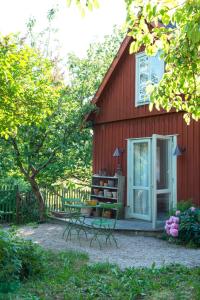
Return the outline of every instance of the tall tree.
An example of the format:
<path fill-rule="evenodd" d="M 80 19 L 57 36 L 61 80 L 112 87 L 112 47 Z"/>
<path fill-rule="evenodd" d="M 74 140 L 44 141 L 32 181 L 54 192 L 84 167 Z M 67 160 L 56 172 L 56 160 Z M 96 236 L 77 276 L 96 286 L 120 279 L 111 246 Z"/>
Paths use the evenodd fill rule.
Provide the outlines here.
<path fill-rule="evenodd" d="M 149 86 L 148 90 L 151 99 L 150 110 L 154 105 L 158 110 L 161 107 L 168 111 L 173 108 L 177 111 L 185 111 L 184 115 L 185 121 L 189 124 L 191 118 L 197 121 L 200 119 L 200 32 L 199 28 L 200 20 L 200 0 L 156 0 L 152 1 L 148 0 L 124 0 L 126 4 L 127 14 L 127 18 L 126 22 L 128 34 L 134 38 L 130 48 L 130 53 L 134 53 L 140 50 L 141 46 L 144 45 L 147 55 L 154 55 L 160 50 L 162 54 L 161 57 L 164 59 L 166 72 L 158 85 Z M 68 4 L 75 2 L 83 13 L 86 6 L 89 10 L 99 6 L 100 0 L 87 0 L 83 1 L 79 0 L 68 0 Z"/>
<path fill-rule="evenodd" d="M 124 35 L 122 31 L 114 27 L 111 35 L 105 35 L 101 42 L 91 43 L 84 57 L 80 58 L 74 54 L 69 54 L 68 56 L 67 67 L 69 74 L 68 98 L 84 107 L 91 100 L 98 88 L 108 68 L 115 56 L 118 50 Z M 71 158 L 71 162 L 76 162 L 70 165 L 68 169 L 68 173 L 71 178 L 77 178 L 87 180 L 91 177 L 92 144 L 92 132 L 90 126 L 80 133 L 80 144 L 76 151 L 70 151 Z M 78 161 L 79 163 L 79 168 L 71 166 L 75 166 Z"/>
<path fill-rule="evenodd" d="M 29 183 L 38 202 L 40 210 L 40 220 L 43 221 L 45 217 L 44 212 L 45 209 L 43 196 L 40 188 L 42 183 L 48 185 L 48 181 L 53 182 L 59 178 L 63 178 L 65 169 L 67 164 L 66 162 L 69 161 L 68 152 L 73 151 L 74 146 L 74 152 L 79 145 L 79 135 L 76 133 L 80 130 L 82 122 L 82 117 L 86 112 L 75 103 L 66 99 L 62 95 L 62 100 L 60 100 L 52 115 L 46 117 L 43 122 L 38 124 L 22 125 L 18 128 L 17 135 L 11 136 L 6 140 L 4 141 L 4 145 L 12 154 L 12 163 L 17 166 L 27 182 Z"/>
<path fill-rule="evenodd" d="M 11 35 L 9 36 L 1 36 L 0 39 L 0 135 L 7 138 L 11 135 L 16 135 L 17 131 L 21 124 L 28 125 L 32 123 L 38 124 L 49 115 L 51 115 L 53 108 L 57 104 L 61 87 L 62 87 L 61 83 L 53 79 L 53 65 L 51 61 L 43 57 L 40 52 L 26 45 L 18 36 Z"/>
<path fill-rule="evenodd" d="M 31 186 L 34 193 L 38 201 L 40 209 L 40 219 L 44 221 L 44 200 L 40 188 L 43 185 L 49 185 L 70 176 L 81 179 L 86 179 L 89 174 L 91 163 L 91 129 L 83 127 L 83 121 L 86 113 L 93 109 L 88 100 L 93 96 L 99 85 L 106 70 L 119 46 L 121 35 L 115 30 L 116 34 L 105 38 L 103 43 L 96 43 L 90 46 L 85 58 L 80 59 L 74 55 L 69 55 L 68 62 L 70 77 L 70 83 L 68 87 L 55 80 L 56 77 L 52 76 L 52 84 L 54 84 L 58 96 L 50 107 L 51 109 L 48 114 L 44 114 L 38 123 L 34 121 L 25 122 L 22 119 L 20 124 L 17 124 L 15 132 L 10 132 L 6 138 L 2 139 L 0 144 L 1 150 L 1 166 L 0 170 L 10 172 L 11 168 L 15 174 L 19 170 L 25 179 Z M 46 106 L 50 105 L 52 101 L 50 97 L 50 104 L 46 98 Z M 44 68 L 39 72 L 45 72 Z M 106 47 L 107 51 L 103 51 Z M 40 74 L 41 78 L 44 75 Z"/>
<path fill-rule="evenodd" d="M 93 97 L 110 65 L 116 54 L 123 39 L 124 35 L 123 31 L 119 30 L 115 25 L 113 28 L 112 34 L 104 36 L 101 42 L 97 42 L 90 44 L 85 56 L 86 57 L 80 58 L 74 54 L 69 54 L 68 57 L 67 65 L 69 72 L 69 92 L 71 93 L 71 97 L 76 101 L 83 103 L 88 102 Z"/>

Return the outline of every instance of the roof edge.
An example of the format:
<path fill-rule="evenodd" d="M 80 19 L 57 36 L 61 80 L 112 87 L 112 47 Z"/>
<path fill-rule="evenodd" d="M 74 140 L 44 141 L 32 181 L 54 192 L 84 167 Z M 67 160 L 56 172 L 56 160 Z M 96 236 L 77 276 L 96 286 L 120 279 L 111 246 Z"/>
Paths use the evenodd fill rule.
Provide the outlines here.
<path fill-rule="evenodd" d="M 130 36 L 126 36 L 121 44 L 119 49 L 116 55 L 106 73 L 97 91 L 91 101 L 91 103 L 96 104 L 99 100 L 99 99 L 103 92 L 109 80 L 117 66 L 120 60 L 132 39 L 132 37 Z M 87 122 L 90 116 L 91 116 L 92 112 L 88 114 L 85 119 L 86 119 Z"/>

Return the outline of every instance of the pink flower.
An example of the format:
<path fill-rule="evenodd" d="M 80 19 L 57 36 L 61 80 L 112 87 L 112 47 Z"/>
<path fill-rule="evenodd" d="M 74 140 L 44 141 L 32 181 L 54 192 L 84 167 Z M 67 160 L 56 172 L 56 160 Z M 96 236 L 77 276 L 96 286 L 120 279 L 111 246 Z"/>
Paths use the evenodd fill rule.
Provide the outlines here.
<path fill-rule="evenodd" d="M 178 230 L 176 229 L 171 228 L 170 231 L 170 235 L 174 236 L 172 237 L 177 237 L 178 235 Z"/>
<path fill-rule="evenodd" d="M 170 234 L 170 228 L 171 226 L 166 224 L 165 227 L 166 232 L 169 236 Z"/>
<path fill-rule="evenodd" d="M 166 225 L 167 224 L 169 225 L 173 223 L 173 216 L 169 216 L 171 217 L 166 221 Z"/>
<path fill-rule="evenodd" d="M 165 224 L 167 225 L 171 225 L 173 223 L 171 221 L 167 220 Z"/>
<path fill-rule="evenodd" d="M 190 209 L 191 211 L 195 211 L 196 208 L 192 206 L 191 208 L 190 206 Z"/>
<path fill-rule="evenodd" d="M 179 218 L 174 216 L 172 218 L 172 223 L 177 223 L 178 225 L 179 221 Z"/>
<path fill-rule="evenodd" d="M 176 223 L 172 223 L 171 228 L 172 229 L 177 229 L 178 230 L 179 229 L 179 225 Z"/>
<path fill-rule="evenodd" d="M 179 210 L 178 209 L 175 213 L 176 216 L 180 214 L 182 212 Z"/>

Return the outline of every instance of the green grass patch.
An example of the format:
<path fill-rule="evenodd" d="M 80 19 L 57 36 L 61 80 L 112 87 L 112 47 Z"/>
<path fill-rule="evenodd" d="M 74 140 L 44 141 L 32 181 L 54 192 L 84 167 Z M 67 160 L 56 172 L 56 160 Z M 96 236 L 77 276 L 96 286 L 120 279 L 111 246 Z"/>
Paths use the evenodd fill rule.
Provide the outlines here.
<path fill-rule="evenodd" d="M 88 255 L 74 252 L 61 252 L 57 253 L 44 250 L 45 263 L 47 267 L 45 273 L 41 276 L 34 275 L 28 279 L 23 281 L 17 291 L 7 294 L 2 294 L 0 299 L 19 300 L 48 300 L 65 299 L 69 300 L 88 299 L 120 299 L 130 300 L 137 299 L 190 299 L 200 299 L 200 268 L 187 268 L 179 265 L 175 265 L 159 268 L 152 266 L 152 268 L 129 268 L 123 271 L 119 269 L 116 265 L 112 265 L 105 263 L 101 263 L 88 265 Z"/>

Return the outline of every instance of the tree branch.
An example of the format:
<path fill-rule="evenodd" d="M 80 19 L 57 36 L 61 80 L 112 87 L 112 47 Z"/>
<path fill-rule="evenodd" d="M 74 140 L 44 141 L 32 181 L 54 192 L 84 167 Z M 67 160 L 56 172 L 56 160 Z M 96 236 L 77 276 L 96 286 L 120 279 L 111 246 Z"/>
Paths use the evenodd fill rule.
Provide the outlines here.
<path fill-rule="evenodd" d="M 42 147 L 48 134 L 46 131 L 42 138 L 39 144 L 37 144 L 35 149 L 34 152 L 35 154 L 39 152 L 39 151 Z"/>
<path fill-rule="evenodd" d="M 28 173 L 27 172 L 23 166 L 23 165 L 20 158 L 21 157 L 19 149 L 17 144 L 16 139 L 12 138 L 9 140 L 11 140 L 12 146 L 13 146 L 17 161 L 17 163 L 22 173 L 25 177 L 28 177 Z"/>
<path fill-rule="evenodd" d="M 32 179 L 35 178 L 35 177 L 38 173 L 49 165 L 52 161 L 56 154 L 56 150 L 58 149 L 55 149 L 54 151 L 45 163 L 38 168 L 36 169 L 32 166 L 31 165 L 31 169 L 33 173 L 31 177 Z"/>

